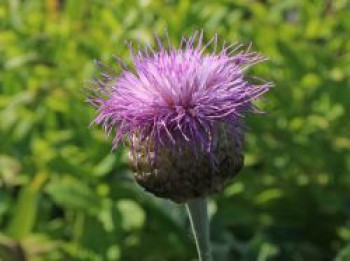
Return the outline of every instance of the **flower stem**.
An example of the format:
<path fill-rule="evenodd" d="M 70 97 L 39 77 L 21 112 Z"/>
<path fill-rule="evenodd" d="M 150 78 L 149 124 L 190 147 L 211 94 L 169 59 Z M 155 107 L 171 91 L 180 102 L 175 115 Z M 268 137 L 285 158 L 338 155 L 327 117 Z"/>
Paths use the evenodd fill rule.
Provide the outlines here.
<path fill-rule="evenodd" d="M 199 257 L 199 261 L 212 261 L 210 246 L 210 231 L 208 215 L 207 208 L 207 201 L 204 199 L 198 199 L 189 202 L 185 205 L 188 213 L 192 229 Z"/>

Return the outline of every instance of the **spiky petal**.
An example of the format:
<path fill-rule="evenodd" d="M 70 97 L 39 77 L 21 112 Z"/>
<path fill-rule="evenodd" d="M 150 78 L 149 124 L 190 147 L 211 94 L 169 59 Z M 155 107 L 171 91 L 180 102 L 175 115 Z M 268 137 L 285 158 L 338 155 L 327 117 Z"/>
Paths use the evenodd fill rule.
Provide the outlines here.
<path fill-rule="evenodd" d="M 123 72 L 116 77 L 111 76 L 107 73 L 103 73 L 104 82 L 99 81 L 101 88 L 97 89 L 99 93 L 98 97 L 92 98 L 90 101 L 97 106 L 99 115 L 95 118 L 95 123 L 103 125 L 106 130 L 116 129 L 116 135 L 114 141 L 115 149 L 123 138 L 136 136 L 144 141 L 151 140 L 157 148 L 171 145 L 175 149 L 181 150 L 182 143 L 190 143 L 194 153 L 202 152 L 212 154 L 213 145 L 215 138 L 214 125 L 218 122 L 224 122 L 232 131 L 234 136 L 241 131 L 241 118 L 247 113 L 253 111 L 252 101 L 258 98 L 270 88 L 271 83 L 264 83 L 258 85 L 248 82 L 245 75 L 247 68 L 265 59 L 259 55 L 250 51 L 250 46 L 244 50 L 240 44 L 225 46 L 218 52 L 207 53 L 206 49 L 212 44 L 216 50 L 217 41 L 215 36 L 206 46 L 202 42 L 203 36 L 202 32 L 197 38 L 197 33 L 188 39 L 183 38 L 178 49 L 171 46 L 167 48 L 159 41 L 159 50 L 156 51 L 147 46 L 144 51 L 134 52 L 130 46 L 131 57 L 134 69 L 129 69 L 123 66 Z"/>

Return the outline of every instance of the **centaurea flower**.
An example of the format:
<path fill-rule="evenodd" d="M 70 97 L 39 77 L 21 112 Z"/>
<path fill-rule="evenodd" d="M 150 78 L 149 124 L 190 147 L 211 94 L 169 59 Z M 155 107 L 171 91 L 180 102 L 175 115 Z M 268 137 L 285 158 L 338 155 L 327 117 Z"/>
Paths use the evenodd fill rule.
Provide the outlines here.
<path fill-rule="evenodd" d="M 244 129 L 243 116 L 249 113 L 258 111 L 252 102 L 269 90 L 271 84 L 260 79 L 251 81 L 246 74 L 248 68 L 266 59 L 241 44 L 223 45 L 219 50 L 216 36 L 207 43 L 203 43 L 203 33 L 196 33 L 189 38 L 183 37 L 179 47 L 175 48 L 171 44 L 165 45 L 157 38 L 158 46 L 156 50 L 148 46 L 141 50 L 136 50 L 129 46 L 133 68 L 128 68 L 121 60 L 117 59 L 123 71 L 117 74 L 102 72 L 102 79 L 95 81 L 100 86 L 94 89 L 94 94 L 89 100 L 97 109 L 98 114 L 94 122 L 103 126 L 108 133 L 115 131 L 114 148 L 126 139 L 130 143 L 132 159 L 135 171 L 135 179 L 143 187 L 157 196 L 170 199 L 176 202 L 186 202 L 193 199 L 204 197 L 211 193 L 221 190 L 228 181 L 237 174 L 243 165 L 242 147 L 244 142 Z M 212 52 L 207 50 L 212 47 Z"/>

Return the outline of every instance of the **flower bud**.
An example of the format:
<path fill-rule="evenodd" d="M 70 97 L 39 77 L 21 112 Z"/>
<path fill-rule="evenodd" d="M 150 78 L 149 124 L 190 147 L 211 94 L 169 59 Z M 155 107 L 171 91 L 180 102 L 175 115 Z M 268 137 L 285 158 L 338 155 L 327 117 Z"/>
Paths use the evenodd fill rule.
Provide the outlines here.
<path fill-rule="evenodd" d="M 136 138 L 134 141 L 134 153 L 131 158 L 134 171 L 135 180 L 147 191 L 158 197 L 169 199 L 178 203 L 183 203 L 198 198 L 202 198 L 210 194 L 221 191 L 228 182 L 236 176 L 243 166 L 243 154 L 242 150 L 243 136 L 242 134 L 234 136 L 222 127 L 216 133 L 218 138 L 214 145 L 213 152 L 215 159 L 208 153 L 201 153 L 195 157 L 193 154 L 193 148 L 189 148 L 189 144 L 183 144 L 180 151 L 168 146 L 162 146 L 155 154 L 154 147 L 154 143 L 139 142 Z"/>

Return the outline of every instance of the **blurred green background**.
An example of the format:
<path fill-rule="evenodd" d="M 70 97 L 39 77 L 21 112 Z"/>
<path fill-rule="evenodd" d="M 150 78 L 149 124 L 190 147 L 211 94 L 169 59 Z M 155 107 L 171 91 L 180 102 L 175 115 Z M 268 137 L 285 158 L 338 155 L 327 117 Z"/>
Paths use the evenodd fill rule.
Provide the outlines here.
<path fill-rule="evenodd" d="M 248 118 L 250 129 L 247 135 L 246 166 L 236 180 L 220 194 L 213 196 L 210 204 L 212 239 L 215 261 L 250 260 L 293 260 L 297 261 L 350 260 L 350 4 L 348 0 L 224 0 L 208 1 L 171 0 L 165 1 L 139 0 L 0 0 L 0 261 L 21 260 L 39 261 L 64 260 L 180 261 L 197 260 L 195 248 L 183 208 L 169 202 L 152 198 L 133 183 L 131 174 L 126 165 L 126 151 L 121 150 L 111 153 L 111 141 L 106 139 L 101 129 L 97 127 L 87 128 L 94 117 L 93 109 L 86 104 L 82 89 L 99 71 L 93 64 L 93 59 L 101 59 L 105 64 L 113 65 L 113 54 L 129 59 L 124 41 L 152 42 L 152 32 L 162 33 L 166 27 L 173 42 L 177 44 L 183 34 L 189 35 L 196 29 L 204 28 L 207 40 L 217 32 L 221 40 L 253 43 L 253 47 L 270 58 L 269 62 L 256 67 L 250 72 L 274 82 L 276 86 L 267 94 L 268 102 L 259 104 L 269 113 L 262 117 L 254 116 Z"/>

